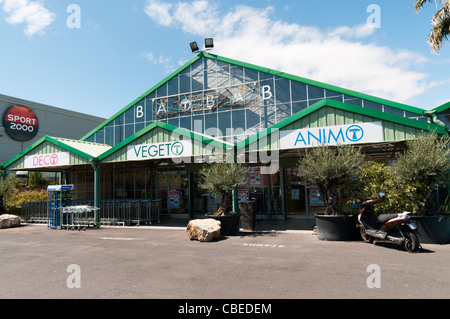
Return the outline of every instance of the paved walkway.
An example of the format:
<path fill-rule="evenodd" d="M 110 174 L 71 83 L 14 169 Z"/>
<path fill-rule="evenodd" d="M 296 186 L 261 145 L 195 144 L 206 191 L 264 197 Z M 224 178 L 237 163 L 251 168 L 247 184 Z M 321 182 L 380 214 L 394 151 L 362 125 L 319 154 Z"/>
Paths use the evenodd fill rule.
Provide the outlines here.
<path fill-rule="evenodd" d="M 290 219 L 288 220 L 257 220 L 256 225 L 256 231 L 313 231 L 316 224 L 315 219 L 311 220 Z M 185 228 L 188 224 L 190 219 L 166 219 L 157 224 L 149 225 L 153 227 L 178 228 L 176 227 Z M 146 225 L 141 227 L 147 227 Z"/>

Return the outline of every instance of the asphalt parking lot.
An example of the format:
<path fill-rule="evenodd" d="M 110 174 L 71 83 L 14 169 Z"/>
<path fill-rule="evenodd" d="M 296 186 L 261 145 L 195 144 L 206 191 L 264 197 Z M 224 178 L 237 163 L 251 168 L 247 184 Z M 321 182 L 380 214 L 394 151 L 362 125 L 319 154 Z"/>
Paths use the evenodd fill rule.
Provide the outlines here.
<path fill-rule="evenodd" d="M 223 238 L 211 243 L 202 243 L 188 239 L 184 228 L 160 228 L 154 227 L 89 229 L 85 231 L 50 230 L 41 225 L 27 225 L 17 228 L 0 230 L 0 298 L 5 299 L 234 299 L 341 299 L 444 298 L 450 298 L 450 245 L 424 245 L 421 253 L 408 253 L 392 245 L 374 245 L 361 242 L 322 242 L 309 231 L 291 231 L 241 232 L 236 236 Z"/>

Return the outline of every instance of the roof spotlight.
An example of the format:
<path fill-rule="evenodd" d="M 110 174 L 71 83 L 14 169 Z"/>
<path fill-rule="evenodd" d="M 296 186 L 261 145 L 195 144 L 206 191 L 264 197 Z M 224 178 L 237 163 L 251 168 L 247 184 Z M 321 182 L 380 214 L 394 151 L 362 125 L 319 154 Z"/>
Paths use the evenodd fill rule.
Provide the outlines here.
<path fill-rule="evenodd" d="M 194 42 L 190 43 L 190 48 L 191 46 L 192 53 L 195 53 L 199 51 L 200 50 L 198 46 L 197 42 Z"/>
<path fill-rule="evenodd" d="M 214 48 L 214 42 L 213 38 L 206 38 L 205 41 L 205 48 Z"/>

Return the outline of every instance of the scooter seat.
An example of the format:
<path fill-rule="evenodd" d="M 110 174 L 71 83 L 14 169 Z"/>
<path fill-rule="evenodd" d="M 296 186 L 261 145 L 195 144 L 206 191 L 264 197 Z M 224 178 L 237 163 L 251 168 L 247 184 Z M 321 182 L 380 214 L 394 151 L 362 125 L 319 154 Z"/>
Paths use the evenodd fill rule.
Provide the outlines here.
<path fill-rule="evenodd" d="M 397 214 L 383 214 L 378 216 L 378 221 L 382 223 L 384 223 L 389 220 L 397 217 L 399 215 Z"/>

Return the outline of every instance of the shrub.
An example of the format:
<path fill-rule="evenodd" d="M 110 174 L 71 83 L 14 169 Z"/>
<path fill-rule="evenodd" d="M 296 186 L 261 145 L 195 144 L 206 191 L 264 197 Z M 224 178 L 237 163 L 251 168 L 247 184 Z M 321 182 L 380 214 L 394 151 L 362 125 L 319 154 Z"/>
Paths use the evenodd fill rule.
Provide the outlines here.
<path fill-rule="evenodd" d="M 364 156 L 359 148 L 351 146 L 339 146 L 335 147 L 321 146 L 306 151 L 305 155 L 301 157 L 298 163 L 299 171 L 299 176 L 305 178 L 307 182 L 318 187 L 320 195 L 324 200 L 326 206 L 326 210 L 325 214 L 330 215 L 337 215 L 342 214 L 342 210 L 339 204 L 339 188 L 349 183 L 357 175 L 357 166 L 364 160 Z"/>

